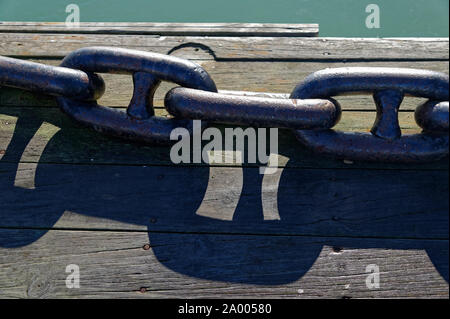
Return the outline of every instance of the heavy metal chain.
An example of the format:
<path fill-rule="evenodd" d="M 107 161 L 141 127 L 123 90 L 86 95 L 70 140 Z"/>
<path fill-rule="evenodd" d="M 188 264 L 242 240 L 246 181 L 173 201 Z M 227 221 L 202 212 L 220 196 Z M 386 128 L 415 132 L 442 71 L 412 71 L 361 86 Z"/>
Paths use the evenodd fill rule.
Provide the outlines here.
<path fill-rule="evenodd" d="M 155 144 L 171 144 L 170 134 L 174 128 L 182 127 L 192 131 L 192 119 L 198 119 L 209 123 L 214 122 L 262 127 L 273 127 L 293 129 L 299 141 L 316 152 L 346 159 L 391 162 L 419 162 L 437 160 L 448 155 L 449 103 L 449 76 L 442 73 L 424 70 L 371 67 L 325 69 L 311 74 L 293 90 L 289 99 L 245 96 L 219 93 L 210 75 L 200 66 L 190 61 L 168 55 L 125 49 L 105 47 L 90 47 L 77 50 L 66 56 L 59 67 L 0 56 L 0 85 L 19 88 L 56 96 L 60 108 L 73 119 L 102 133 L 131 140 Z M 339 122 L 342 113 L 340 104 L 331 97 L 351 93 L 373 93 L 378 116 L 370 132 L 342 132 L 331 129 Z M 99 105 L 96 101 L 103 95 L 105 88 L 104 80 L 96 73 L 116 73 L 133 75 L 134 93 L 126 112 Z M 398 120 L 398 111 L 405 94 L 429 99 L 415 109 L 416 123 L 423 129 L 422 133 L 402 136 Z M 153 96 L 161 81 L 169 81 L 181 86 L 170 90 L 165 97 L 165 107 L 174 118 L 155 117 L 153 106 Z"/>

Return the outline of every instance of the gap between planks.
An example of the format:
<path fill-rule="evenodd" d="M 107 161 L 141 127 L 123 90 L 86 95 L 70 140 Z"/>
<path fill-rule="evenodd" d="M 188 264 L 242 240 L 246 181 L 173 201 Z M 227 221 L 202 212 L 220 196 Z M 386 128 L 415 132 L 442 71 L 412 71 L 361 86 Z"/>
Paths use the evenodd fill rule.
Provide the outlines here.
<path fill-rule="evenodd" d="M 256 237 L 284 237 L 289 238 L 294 237 L 314 239 L 326 238 L 333 239 L 365 239 L 411 241 L 448 242 L 450 238 L 446 237 L 438 238 L 395 236 L 367 236 L 335 235 L 305 234 L 293 234 L 273 233 L 229 232 L 197 231 L 182 231 L 160 230 L 150 230 L 126 228 L 106 228 L 60 227 L 42 227 L 20 226 L 4 226 L 0 225 L 0 230 L 40 231 L 83 232 L 101 232 L 108 233 L 112 232 L 117 233 L 143 233 L 154 234 L 205 235 L 241 236 Z"/>

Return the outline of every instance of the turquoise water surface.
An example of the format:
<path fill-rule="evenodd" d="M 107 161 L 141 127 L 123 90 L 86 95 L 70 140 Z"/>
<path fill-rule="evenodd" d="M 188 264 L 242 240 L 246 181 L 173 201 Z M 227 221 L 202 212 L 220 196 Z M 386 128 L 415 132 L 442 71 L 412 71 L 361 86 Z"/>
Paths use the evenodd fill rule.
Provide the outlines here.
<path fill-rule="evenodd" d="M 320 23 L 320 35 L 336 37 L 449 37 L 449 0 L 443 0 L 271 0 L 230 0 L 226 1 L 206 0 L 77 0 L 0 0 L 0 21 L 65 21 L 68 14 L 65 10 L 67 5 L 73 3 L 79 5 L 81 22 L 246 22 L 269 23 Z M 368 4 L 377 4 L 380 10 L 380 28 L 366 28 L 366 17 L 370 14 L 365 11 Z"/>

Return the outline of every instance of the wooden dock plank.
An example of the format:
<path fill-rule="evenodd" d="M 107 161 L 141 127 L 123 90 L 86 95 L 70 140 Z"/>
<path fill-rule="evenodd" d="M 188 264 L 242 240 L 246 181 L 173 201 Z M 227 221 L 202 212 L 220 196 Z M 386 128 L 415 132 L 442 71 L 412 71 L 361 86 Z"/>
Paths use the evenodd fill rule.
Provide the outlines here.
<path fill-rule="evenodd" d="M 173 165 L 169 158 L 169 148 L 137 145 L 105 137 L 79 126 L 58 110 L 52 98 L 3 87 L 0 91 L 0 230 L 0 297 L 115 297 L 312 298 L 448 297 L 448 158 L 436 163 L 415 165 L 345 162 L 317 156 L 302 147 L 288 130 L 280 130 L 279 169 L 275 175 L 260 175 L 259 164 Z M 296 30 L 281 25 L 265 31 L 286 34 L 280 38 L 258 33 L 256 37 L 220 36 L 213 30 L 205 37 L 189 26 L 159 25 L 87 25 L 73 33 L 65 31 L 62 25 L 0 24 L 0 54 L 35 60 L 57 65 L 63 56 L 75 49 L 91 45 L 110 45 L 171 54 L 197 61 L 212 75 L 221 90 L 289 93 L 296 84 L 310 73 L 328 67 L 353 66 L 390 66 L 437 70 L 448 74 L 448 38 L 410 39 L 371 39 L 303 38 L 292 36 Z M 374 106 L 370 97 L 353 96 L 339 99 L 345 109 L 339 130 L 368 131 L 375 117 Z M 101 103 L 114 107 L 125 107 L 132 93 L 129 76 L 105 75 L 108 90 Z M 421 99 L 406 99 L 399 115 L 403 133 L 419 132 L 413 120 L 413 111 Z M 67 264 L 80 264 L 81 289 L 66 289 Z M 381 288 L 370 291 L 365 284 L 369 263 L 380 266 Z M 258 25 L 218 27 L 231 35 L 260 31 Z M 172 85 L 164 84 L 156 94 L 157 115 L 168 115 L 162 107 L 162 96 Z M 141 248 L 149 242 L 150 250 Z"/>
<path fill-rule="evenodd" d="M 288 167 L 281 169 L 274 175 L 262 176 L 256 168 L 99 165 L 71 165 L 22 163 L 18 165 L 2 163 L 0 167 L 0 190 L 4 199 L 0 202 L 0 227 L 49 229 L 53 227 L 68 229 L 148 230 L 162 232 L 295 235 L 300 236 L 322 236 L 432 239 L 448 239 L 448 170 L 422 170 L 300 169 Z"/>
<path fill-rule="evenodd" d="M 332 238 L 314 237 L 307 238 L 288 236 L 240 236 L 197 234 L 181 234 L 134 232 L 68 231 L 52 230 L 39 240 L 31 244 L 26 244 L 33 230 L 0 230 L 0 242 L 9 244 L 7 248 L 0 248 L 0 296 L 11 298 L 167 298 L 375 298 L 448 298 L 448 286 L 442 275 L 434 269 L 448 270 L 448 241 L 433 241 Z M 65 282 L 67 276 L 66 267 L 73 264 L 80 265 L 80 288 L 68 289 Z M 369 273 L 366 266 L 377 264 L 380 271 L 380 289 L 367 289 L 366 282 Z M 148 251 L 141 248 L 148 243 L 152 246 Z"/>
<path fill-rule="evenodd" d="M 325 61 L 346 60 L 366 61 L 377 60 L 381 61 L 434 60 L 444 61 L 449 59 L 448 38 L 386 38 L 382 39 L 364 38 L 319 38 L 297 37 L 198 37 L 191 36 L 176 37 L 149 35 L 107 35 L 85 34 L 2 33 L 0 43 L 0 55 L 14 56 L 45 57 L 61 58 L 73 51 L 82 47 L 108 45 L 162 53 L 166 53 L 186 48 L 192 48 L 191 53 L 188 58 L 194 60 L 198 59 L 198 52 L 203 49 L 212 55 L 211 59 L 222 61 L 251 60 L 320 60 Z"/>
<path fill-rule="evenodd" d="M 228 36 L 247 37 L 251 36 L 274 37 L 314 37 L 318 35 L 319 31 L 319 24 L 282 24 L 260 23 L 165 23 L 135 22 L 131 23 L 123 22 L 80 22 L 79 26 L 68 26 L 62 22 L 0 22 L 0 33 L 10 32 L 15 33 L 58 33 L 69 34 L 73 33 L 84 34 L 111 34 L 140 35 L 144 34 L 168 36 Z"/>
<path fill-rule="evenodd" d="M 370 67 L 395 67 L 424 69 L 448 73 L 449 61 L 421 61 L 387 62 L 331 62 L 327 63 L 321 62 L 270 62 L 270 72 L 267 68 L 267 62 L 220 62 L 208 60 L 196 61 L 204 67 L 214 80 L 219 90 L 232 90 L 289 94 L 295 86 L 310 74 L 324 68 L 369 66 Z M 106 92 L 99 102 L 103 105 L 114 107 L 118 106 L 122 107 L 127 106 L 131 98 L 133 84 L 130 76 L 125 75 L 101 74 L 106 83 Z M 56 106 L 54 99 L 38 94 L 6 88 L 0 88 L 0 106 Z M 371 96 L 363 95 L 353 95 L 351 96 L 337 98 L 344 110 L 375 110 L 375 104 Z M 162 107 L 164 97 L 167 91 L 176 85 L 164 82 L 156 92 L 154 104 L 158 107 Z M 413 110 L 424 100 L 406 97 L 400 110 Z M 54 65 L 58 65 L 61 60 L 37 59 L 31 59 L 37 62 Z M 182 51 L 178 56 L 185 57 Z"/>

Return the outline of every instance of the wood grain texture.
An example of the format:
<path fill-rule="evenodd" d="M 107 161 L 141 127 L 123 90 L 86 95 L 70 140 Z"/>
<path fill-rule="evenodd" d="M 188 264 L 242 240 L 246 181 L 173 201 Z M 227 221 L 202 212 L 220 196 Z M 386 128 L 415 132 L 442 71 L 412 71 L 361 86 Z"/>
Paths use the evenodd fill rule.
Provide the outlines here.
<path fill-rule="evenodd" d="M 86 34 L 109 34 L 140 35 L 144 34 L 170 36 L 229 36 L 246 37 L 250 36 L 283 37 L 313 37 L 318 35 L 319 31 L 319 24 L 281 24 L 259 23 L 163 23 L 135 22 L 131 23 L 123 22 L 82 22 L 76 27 L 68 27 L 64 22 L 0 22 L 0 33 L 11 32 L 15 33 L 19 32 L 28 33 L 58 33 L 69 34 L 73 33 Z"/>
<path fill-rule="evenodd" d="M 383 240 L 379 239 L 338 239 L 318 237 L 305 238 L 288 236 L 238 236 L 207 234 L 156 234 L 141 232 L 64 231 L 52 230 L 34 244 L 23 245 L 33 230 L 0 230 L 0 241 L 5 241 L 16 248 L 0 248 L 0 296 L 11 298 L 231 298 L 438 298 L 448 298 L 448 287 L 446 281 L 435 270 L 435 266 L 445 267 L 445 261 L 434 258 L 434 254 L 448 255 L 448 241 Z M 80 268 L 80 289 L 68 289 L 64 283 L 68 275 L 65 271 L 68 264 L 77 264 Z M 377 264 L 380 270 L 380 288 L 371 290 L 365 285 L 368 274 L 366 266 Z M 151 247 L 150 251 L 141 248 L 148 243 Z M 386 246 L 390 249 L 379 249 Z"/>
<path fill-rule="evenodd" d="M 296 60 L 349 61 L 353 60 L 362 61 L 379 60 L 383 61 L 424 60 L 436 60 L 443 61 L 448 60 L 448 38 L 387 38 L 383 39 L 361 38 L 346 38 L 258 37 L 199 37 L 189 36 L 179 37 L 175 36 L 139 35 L 131 36 L 123 35 L 68 34 L 20 33 L 2 33 L 0 44 L 0 55 L 14 56 L 45 57 L 61 58 L 76 49 L 89 46 L 117 46 L 166 54 L 184 48 L 192 48 L 191 53 L 186 57 L 193 60 L 199 59 L 199 51 L 204 50 L 211 55 L 210 59 L 222 61 L 249 60 Z"/>
<path fill-rule="evenodd" d="M 263 163 L 173 165 L 169 157 L 170 148 L 138 145 L 104 137 L 75 123 L 57 109 L 53 98 L 13 89 L 0 88 L 0 276 L 0 297 L 17 298 L 163 298 L 167 297 L 186 298 L 448 298 L 448 158 L 436 163 L 413 165 L 347 162 L 316 156 L 301 146 L 289 131 L 279 130 L 279 171 L 273 175 L 260 175 L 259 168 Z M 119 46 L 170 54 L 195 60 L 209 72 L 221 90 L 287 93 L 309 73 L 329 67 L 352 66 L 393 66 L 435 70 L 448 73 L 448 39 L 355 39 L 284 37 L 175 36 L 178 26 L 160 25 L 151 30 L 139 31 L 144 25 L 89 26 L 70 35 L 57 25 L 42 24 L 35 29 L 19 24 L 0 25 L 0 53 L 57 65 L 63 56 L 77 48 L 93 45 Z M 376 117 L 371 96 L 339 97 L 345 111 L 337 129 L 353 131 L 367 131 Z M 100 103 L 122 109 L 132 96 L 130 76 L 106 75 L 107 91 Z M 412 112 L 421 99 L 406 99 L 399 114 L 403 133 L 419 132 Z M 81 289 L 66 289 L 67 264 L 79 264 L 81 273 Z M 366 287 L 366 266 L 376 263 L 380 270 L 381 288 L 371 290 Z M 162 105 L 163 94 L 173 85 L 163 84 L 156 94 L 157 115 L 168 116 Z M 232 32 L 261 32 L 257 26 L 236 30 Z M 153 34 L 165 29 L 170 36 Z M 186 25 L 185 32 L 197 32 Z M 224 125 L 216 125 L 223 133 Z"/>

